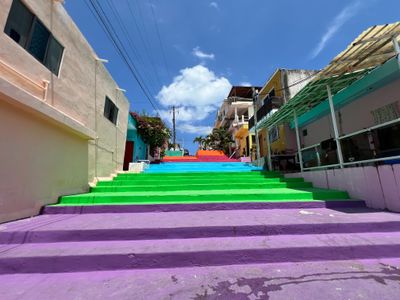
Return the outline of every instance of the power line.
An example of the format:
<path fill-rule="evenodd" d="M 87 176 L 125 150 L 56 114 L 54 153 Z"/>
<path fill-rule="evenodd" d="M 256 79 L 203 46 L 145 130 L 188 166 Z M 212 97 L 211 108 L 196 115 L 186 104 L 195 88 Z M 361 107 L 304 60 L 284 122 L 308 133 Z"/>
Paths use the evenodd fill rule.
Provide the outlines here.
<path fill-rule="evenodd" d="M 144 60 L 142 56 L 136 47 L 135 47 L 130 34 L 129 33 L 124 23 L 121 18 L 121 17 L 116 8 L 113 2 L 109 0 L 106 1 L 106 2 L 110 8 L 119 26 L 122 30 L 125 36 L 127 37 L 128 45 L 134 55 L 139 63 L 143 66 L 145 66 Z M 144 72 L 142 73 L 146 74 L 147 80 L 152 82 L 154 89 L 154 83 L 153 79 L 149 74 L 148 72 Z M 153 93 L 156 92 L 153 89 Z"/>
<path fill-rule="evenodd" d="M 97 21 L 103 29 L 117 51 L 117 53 L 120 57 L 125 63 L 144 94 L 154 109 L 159 113 L 159 109 L 155 103 L 151 99 L 151 97 L 148 89 L 135 66 L 125 48 L 123 44 L 116 33 L 111 23 L 100 4 L 95 0 L 85 0 L 90 2 L 91 7 L 85 2 L 88 6 L 91 12 L 94 16 Z"/>
<path fill-rule="evenodd" d="M 161 88 L 162 85 L 156 65 L 152 55 L 150 55 L 150 49 L 151 49 L 149 41 L 145 38 L 146 36 L 147 35 L 143 36 L 142 31 L 139 27 L 140 27 L 135 16 L 132 8 L 130 0 L 126 0 L 127 6 L 131 16 L 131 18 L 134 22 L 135 26 L 143 45 L 146 48 L 145 51 L 149 60 L 150 61 L 154 71 L 155 76 Z"/>
<path fill-rule="evenodd" d="M 148 2 L 150 6 L 154 23 L 156 28 L 156 31 L 159 43 L 160 43 L 160 47 L 162 54 L 164 62 L 168 76 L 172 77 L 170 72 L 166 57 L 162 41 L 159 29 L 157 22 L 156 15 L 154 9 L 153 4 L 148 0 Z"/>
<path fill-rule="evenodd" d="M 303 82 L 313 77 L 314 77 L 319 74 L 322 70 L 319 70 L 314 73 L 303 78 L 302 78 L 295 82 L 290 85 L 284 87 L 280 89 L 276 90 L 276 92 L 283 91 L 287 90 L 292 87 L 302 83 Z M 261 93 L 257 96 L 264 96 L 269 94 L 270 93 L 266 93 L 262 94 Z"/>

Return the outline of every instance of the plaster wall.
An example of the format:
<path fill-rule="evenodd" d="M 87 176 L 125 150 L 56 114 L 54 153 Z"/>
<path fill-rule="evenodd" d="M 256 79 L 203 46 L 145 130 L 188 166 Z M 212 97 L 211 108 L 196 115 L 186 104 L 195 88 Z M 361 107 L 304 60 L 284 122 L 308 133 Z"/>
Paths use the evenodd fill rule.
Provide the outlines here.
<path fill-rule="evenodd" d="M 97 56 L 66 11 L 61 3 L 48 0 L 21 0 L 33 12 L 64 47 L 64 52 L 59 74 L 55 75 L 23 48 L 3 32 L 11 6 L 13 0 L 0 0 L 0 63 L 0 79 L 12 85 L 15 89 L 13 96 L 6 101 L 12 105 L 17 103 L 16 109 L 21 111 L 21 116 L 25 108 L 20 106 L 19 95 L 31 96 L 29 102 L 24 101 L 29 107 L 30 114 L 36 113 L 35 108 L 42 107 L 39 113 L 42 117 L 60 115 L 62 121 L 66 124 L 74 124 L 83 131 L 94 132 L 89 136 L 72 130 L 69 137 L 54 149 L 59 151 L 58 159 L 51 160 L 55 168 L 63 163 L 68 148 L 83 142 L 85 151 L 74 151 L 74 160 L 84 164 L 86 186 L 97 177 L 107 177 L 119 170 L 123 167 L 129 105 L 128 101 L 121 91 L 117 90 L 118 86 L 102 63 L 95 60 Z M 11 137 L 4 129 L 0 137 L 1 141 L 7 141 L 8 147 L 15 148 L 19 147 L 17 141 L 23 139 L 27 135 L 36 136 L 40 142 L 37 146 L 42 148 L 34 152 L 36 160 L 41 161 L 48 153 L 48 144 L 44 141 L 65 139 L 65 133 L 55 130 L 41 130 L 42 136 L 37 135 L 38 126 L 15 127 L 15 122 L 10 123 L 10 118 L 4 119 L 2 114 L 1 126 L 14 133 Z M 115 125 L 104 117 L 104 106 L 106 95 L 119 107 L 117 124 Z M 78 191 L 72 177 L 79 176 L 71 171 L 63 173 L 63 178 L 58 180 L 65 182 L 67 186 L 59 186 L 59 195 Z M 35 207 L 49 201 L 56 202 L 58 197 L 49 197 L 43 191 L 43 199 L 36 202 Z M 26 173 L 32 176 L 32 185 L 40 185 L 39 178 L 33 176 L 40 170 L 33 170 Z M 20 156 L 34 157 L 30 151 L 29 147 L 18 149 Z M 43 80 L 47 80 L 49 84 L 45 100 L 39 85 L 43 85 Z M 10 186 L 7 192 L 0 190 L 0 197 L 5 201 L 4 195 L 8 195 L 13 193 Z M 10 165 L 10 169 L 2 170 L 8 174 L 18 173 L 18 170 L 13 170 Z M 1 149 L 0 162 L 3 166 L 6 155 Z M 9 95 L 9 89 L 5 92 L 0 84 L 0 92 Z M 40 180 L 49 183 L 52 178 L 40 178 Z M 24 205 L 20 202 L 19 207 L 21 211 L 25 210 Z M 55 176 L 49 172 L 42 174 L 50 176 Z M 27 165 L 36 169 L 37 164 Z M 30 207 L 30 202 L 26 202 L 26 207 Z M 76 172 L 82 172 L 79 167 Z M 15 214 L 21 217 L 25 214 Z M 38 127 L 45 127 L 44 123 Z M 38 193 L 36 200 L 40 198 Z M 67 184 L 71 183 L 70 189 Z"/>
<path fill-rule="evenodd" d="M 394 165 L 383 165 L 376 167 L 372 166 L 327 170 L 312 171 L 301 173 L 286 174 L 285 177 L 293 178 L 294 177 L 304 177 L 305 180 L 313 183 L 315 187 L 342 190 L 347 191 L 351 198 L 365 201 L 368 207 L 379 209 L 387 209 L 391 211 L 400 212 L 400 164 Z"/>
<path fill-rule="evenodd" d="M 1 163 L 0 174 L 0 222 L 36 215 L 43 205 L 56 202 L 60 194 L 70 194 L 88 191 L 88 145 L 86 140 L 68 131 L 49 122 L 40 116 L 24 110 L 6 101 L 3 95 L 0 95 L 0 134 L 1 140 L 0 159 Z"/>
<path fill-rule="evenodd" d="M 373 118 L 372 111 L 379 108 L 394 102 L 400 103 L 400 80 L 397 80 L 367 95 L 360 98 L 341 108 L 336 113 L 336 117 L 338 124 L 339 135 L 344 135 L 366 128 L 376 125 Z M 333 129 L 330 115 L 326 115 L 315 121 L 301 128 L 300 133 L 303 146 L 308 146 L 313 145 L 329 138 L 334 137 Z M 307 128 L 307 136 L 302 136 L 302 131 Z"/>

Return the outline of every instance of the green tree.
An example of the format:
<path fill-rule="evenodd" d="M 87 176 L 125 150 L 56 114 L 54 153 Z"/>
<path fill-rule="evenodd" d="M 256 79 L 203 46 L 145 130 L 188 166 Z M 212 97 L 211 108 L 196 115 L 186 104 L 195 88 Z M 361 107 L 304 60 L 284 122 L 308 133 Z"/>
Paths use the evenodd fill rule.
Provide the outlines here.
<path fill-rule="evenodd" d="M 230 133 L 228 132 L 226 128 L 214 128 L 210 135 L 208 135 L 209 142 L 209 146 L 214 150 L 220 150 L 227 154 L 229 153 L 230 144 L 234 142 L 232 138 Z"/>
<path fill-rule="evenodd" d="M 131 113 L 132 117 L 137 121 L 137 126 L 138 132 L 142 138 L 144 142 L 150 146 L 150 153 L 153 157 L 156 149 L 159 148 L 161 149 L 161 153 L 164 153 L 166 147 L 168 147 L 168 140 L 171 135 L 170 131 L 159 117 L 141 116 L 135 113 Z"/>
<path fill-rule="evenodd" d="M 198 143 L 199 145 L 199 147 L 197 148 L 204 150 L 205 144 L 204 146 L 206 139 L 204 137 L 200 136 L 196 137 L 193 141 L 193 143 Z"/>
<path fill-rule="evenodd" d="M 230 144 L 234 142 L 232 139 L 231 135 L 227 130 L 226 128 L 214 128 L 212 132 L 208 135 L 205 137 L 200 136 L 195 138 L 193 141 L 195 143 L 199 143 L 199 149 L 208 150 L 206 149 L 216 150 L 220 150 L 227 154 L 229 153 L 229 150 Z"/>

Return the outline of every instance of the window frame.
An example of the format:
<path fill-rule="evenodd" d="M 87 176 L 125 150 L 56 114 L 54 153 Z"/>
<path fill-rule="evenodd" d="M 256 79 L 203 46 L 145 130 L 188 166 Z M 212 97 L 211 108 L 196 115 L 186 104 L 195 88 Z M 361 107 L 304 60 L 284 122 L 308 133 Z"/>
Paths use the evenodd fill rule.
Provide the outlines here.
<path fill-rule="evenodd" d="M 106 95 L 105 98 L 103 115 L 106 119 L 116 126 L 117 126 L 118 123 L 118 119 L 119 109 L 115 103 L 111 100 L 111 98 Z M 110 109 L 106 110 L 107 107 L 107 103 L 109 103 L 108 108 Z M 114 119 L 115 116 L 115 121 Z M 112 111 L 112 115 L 111 113 Z"/>
<path fill-rule="evenodd" d="M 11 5 L 3 31 L 10 39 L 21 47 L 39 62 L 47 69 L 53 74 L 59 78 L 60 76 L 62 63 L 64 58 L 65 50 L 64 46 L 53 34 L 48 28 L 26 4 L 21 0 L 13 0 Z M 32 19 L 25 43 L 22 44 L 18 42 L 16 42 L 6 30 L 10 20 L 9 20 L 12 10 L 13 6 L 15 2 L 19 2 L 24 8 L 32 14 Z M 41 60 L 31 53 L 29 50 L 32 40 L 34 30 L 37 23 L 39 23 L 48 31 L 49 35 L 47 41 L 46 48 L 44 54 L 43 60 Z M 51 39 L 53 39 L 60 45 L 62 49 L 61 54 L 58 60 L 58 68 L 53 72 L 52 68 L 47 65 L 47 61 L 49 53 L 49 46 L 51 42 Z"/>

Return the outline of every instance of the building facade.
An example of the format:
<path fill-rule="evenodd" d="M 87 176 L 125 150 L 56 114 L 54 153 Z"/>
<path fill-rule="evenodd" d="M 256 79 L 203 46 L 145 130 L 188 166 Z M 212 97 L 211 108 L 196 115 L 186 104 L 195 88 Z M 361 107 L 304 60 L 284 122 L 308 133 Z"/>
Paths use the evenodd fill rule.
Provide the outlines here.
<path fill-rule="evenodd" d="M 253 115 L 254 106 L 253 101 L 253 88 L 256 90 L 261 88 L 259 87 L 233 86 L 227 97 L 223 102 L 217 113 L 217 115 L 214 127 L 217 128 L 223 127 L 227 129 L 231 135 L 232 139 L 235 143 L 231 148 L 230 156 L 234 153 L 235 158 L 246 157 L 250 158 L 252 152 L 254 141 L 254 135 L 249 134 L 249 116 Z"/>
<path fill-rule="evenodd" d="M 0 171 L 0 222 L 30 216 L 38 213 L 43 205 L 56 202 L 60 195 L 78 193 L 88 191 L 89 183 L 100 177 L 106 177 L 122 169 L 127 128 L 129 102 L 66 11 L 60 1 L 46 0 L 0 0 L 0 102 L 0 137 L 2 144 L 0 151 L 1 166 Z"/>
<path fill-rule="evenodd" d="M 148 146 L 143 140 L 137 129 L 137 122 L 131 112 L 128 116 L 128 124 L 126 141 L 125 152 L 124 165 L 123 169 L 128 171 L 130 162 L 136 162 L 139 160 L 147 160 Z"/>
<path fill-rule="evenodd" d="M 280 107 L 286 103 L 311 80 L 316 71 L 306 70 L 295 70 L 278 68 L 271 76 L 259 91 L 258 100 L 256 104 L 257 112 L 257 124 L 261 123 L 278 111 Z M 260 127 L 257 131 L 259 141 L 261 165 L 265 165 L 270 151 L 271 158 L 274 162 L 274 168 L 283 170 L 294 167 L 296 147 L 296 140 L 294 131 L 290 129 L 288 125 L 283 124 L 268 128 Z M 251 116 L 249 123 L 250 130 L 253 134 L 255 130 L 254 116 Z"/>

